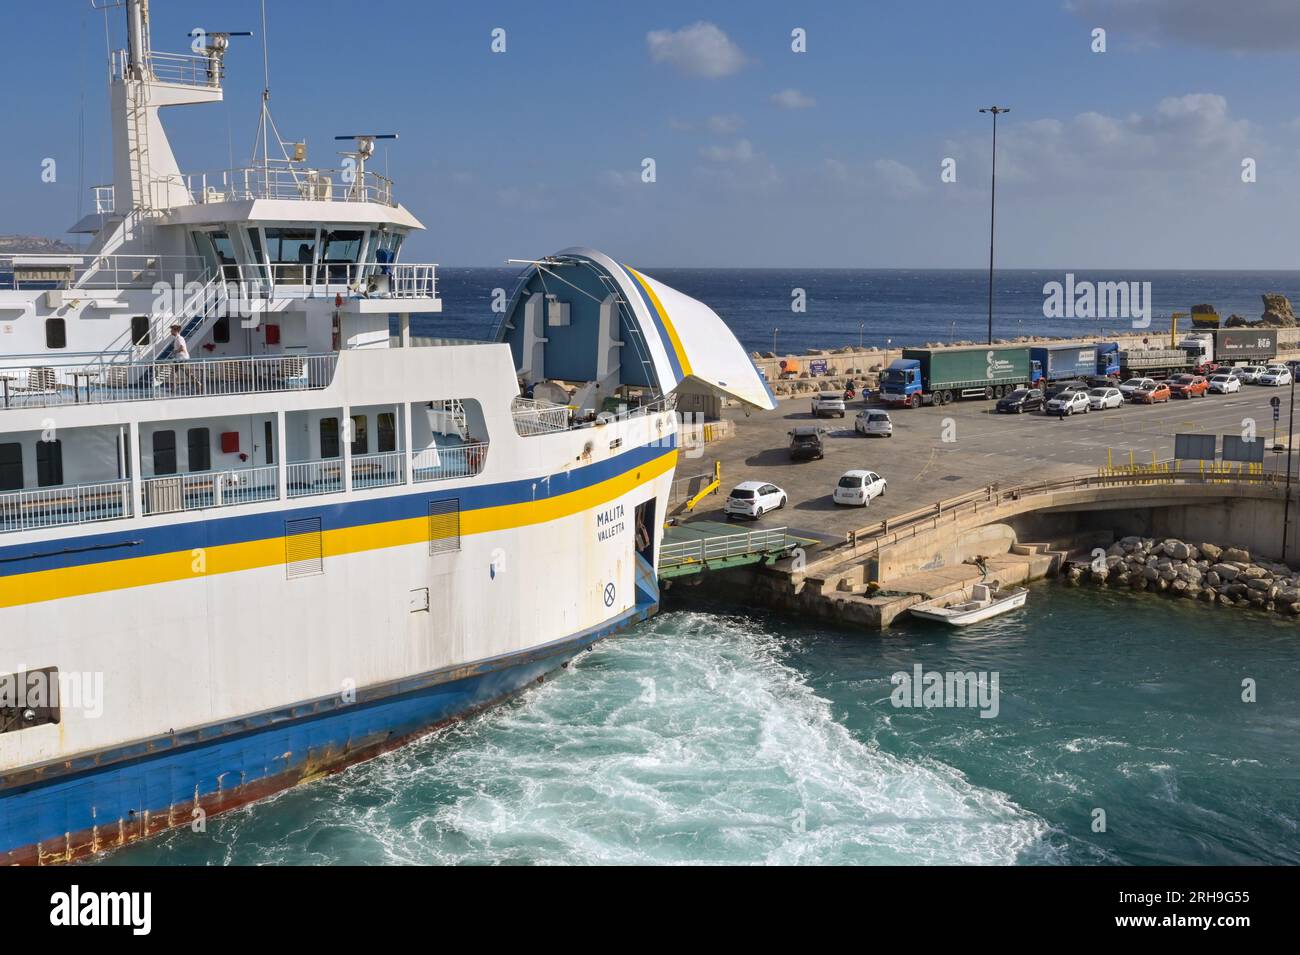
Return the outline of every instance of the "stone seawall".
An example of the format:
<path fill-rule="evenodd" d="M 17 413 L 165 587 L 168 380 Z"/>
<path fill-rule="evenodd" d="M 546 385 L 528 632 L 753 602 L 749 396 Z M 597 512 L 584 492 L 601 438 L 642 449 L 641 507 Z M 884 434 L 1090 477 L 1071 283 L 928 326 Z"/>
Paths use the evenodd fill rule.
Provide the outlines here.
<path fill-rule="evenodd" d="M 854 378 L 860 386 L 877 387 L 880 371 L 902 355 L 902 347 L 889 349 L 844 347 L 833 349 L 811 349 L 803 354 L 775 355 L 771 353 L 751 355 L 755 364 L 768 380 L 779 398 L 805 395 L 824 386 L 841 388 L 845 379 Z M 1071 343 L 1084 345 L 1100 341 L 1119 342 L 1121 349 L 1145 347 L 1157 347 L 1168 340 L 1169 330 L 1165 329 L 1137 333 L 1074 338 L 1024 337 L 1012 339 L 997 339 L 995 344 L 1024 344 L 1030 346 Z M 1277 337 L 1278 357 L 1300 357 L 1300 328 L 1271 328 Z M 781 361 L 797 362 L 799 377 L 781 380 Z M 809 361 L 826 361 L 827 374 L 813 377 L 808 371 Z M 1179 339 L 1195 330 L 1189 326 L 1178 330 Z M 953 344 L 958 345 L 979 343 L 962 341 L 950 343 L 932 343 L 939 345 Z"/>
<path fill-rule="evenodd" d="M 1223 606 L 1233 606 L 1275 612 L 1288 616 L 1300 616 L 1300 573 L 1283 564 L 1252 557 L 1248 550 L 1238 547 L 1223 547 L 1210 543 L 1191 544 L 1174 538 L 1163 540 L 1130 536 L 1117 541 L 1102 553 L 1095 553 L 1089 562 L 1071 562 L 1062 577 L 1070 584 L 1090 583 L 1102 586 L 1120 586 L 1141 591 L 1146 590 Z"/>

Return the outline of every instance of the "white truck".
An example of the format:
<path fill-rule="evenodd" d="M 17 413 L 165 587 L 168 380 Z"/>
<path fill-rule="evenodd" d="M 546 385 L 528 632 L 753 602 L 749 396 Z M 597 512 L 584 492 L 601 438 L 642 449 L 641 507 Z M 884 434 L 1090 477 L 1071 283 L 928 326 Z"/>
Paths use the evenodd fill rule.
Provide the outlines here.
<path fill-rule="evenodd" d="M 821 392 L 812 398 L 811 411 L 813 417 L 824 417 L 837 416 L 843 418 L 846 414 L 846 407 L 843 394 L 839 392 Z"/>

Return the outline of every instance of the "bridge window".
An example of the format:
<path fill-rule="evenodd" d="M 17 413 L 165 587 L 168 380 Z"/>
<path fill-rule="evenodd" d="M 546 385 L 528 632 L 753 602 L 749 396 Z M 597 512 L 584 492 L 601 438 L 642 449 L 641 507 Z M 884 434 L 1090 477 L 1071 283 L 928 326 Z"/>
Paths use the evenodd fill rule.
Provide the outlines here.
<path fill-rule="evenodd" d="M 357 262 L 364 233 L 359 230 L 336 230 L 325 233 L 322 240 L 323 250 L 321 260 L 326 263 L 327 281 L 331 283 L 345 283 L 349 281 L 349 273 L 348 264 Z"/>
<path fill-rule="evenodd" d="M 176 442 L 175 432 L 171 430 L 154 431 L 152 438 L 153 474 L 158 475 L 169 475 L 177 473 Z"/>
<path fill-rule="evenodd" d="M 45 324 L 46 348 L 51 349 L 62 349 L 67 347 L 66 322 L 64 318 L 47 318 Z"/>
<path fill-rule="evenodd" d="M 24 484 L 22 453 L 22 445 L 15 442 L 11 443 L 0 444 L 0 491 L 22 490 Z"/>
<path fill-rule="evenodd" d="M 187 434 L 187 447 L 189 472 L 196 472 L 207 471 L 211 469 L 211 451 L 210 430 L 206 428 L 190 428 Z"/>
<path fill-rule="evenodd" d="M 37 480 L 38 486 L 45 487 L 62 485 L 64 483 L 61 440 L 38 441 L 36 448 Z"/>

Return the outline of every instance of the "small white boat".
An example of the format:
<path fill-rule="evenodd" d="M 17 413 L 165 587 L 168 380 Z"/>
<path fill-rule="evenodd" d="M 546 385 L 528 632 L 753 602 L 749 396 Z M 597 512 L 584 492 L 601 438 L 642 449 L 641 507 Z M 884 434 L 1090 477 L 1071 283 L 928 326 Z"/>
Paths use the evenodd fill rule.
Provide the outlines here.
<path fill-rule="evenodd" d="M 1024 588 L 1002 590 L 984 583 L 979 583 L 972 586 L 972 596 L 970 600 L 948 606 L 942 606 L 927 602 L 909 608 L 912 614 L 921 618 L 946 623 L 953 626 L 964 626 L 976 623 L 1023 606 L 1029 592 Z"/>

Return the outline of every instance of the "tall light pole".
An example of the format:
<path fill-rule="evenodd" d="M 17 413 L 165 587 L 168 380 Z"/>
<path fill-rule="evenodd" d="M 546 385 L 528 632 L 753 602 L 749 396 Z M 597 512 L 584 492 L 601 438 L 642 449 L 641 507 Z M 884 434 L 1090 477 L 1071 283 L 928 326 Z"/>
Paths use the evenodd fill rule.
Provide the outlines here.
<path fill-rule="evenodd" d="M 1293 449 L 1295 398 L 1295 379 L 1293 371 L 1290 392 L 1290 404 L 1288 428 L 1288 441 L 1286 451 L 1286 475 L 1284 505 L 1284 521 L 1281 554 L 1281 561 L 1285 562 L 1287 558 L 1289 538 L 1291 473 Z"/>
<path fill-rule="evenodd" d="M 1010 108 L 993 106 L 986 108 L 981 108 L 979 112 L 992 114 L 993 120 L 993 142 L 991 188 L 990 221 L 990 244 L 989 267 L 988 300 L 988 344 L 993 344 L 993 286 L 994 264 L 994 231 L 996 188 L 996 139 L 997 119 L 999 115 L 1010 111 Z"/>
<path fill-rule="evenodd" d="M 865 326 L 865 322 L 860 322 L 859 349 L 860 352 L 863 347 L 863 342 Z"/>
<path fill-rule="evenodd" d="M 773 343 L 772 350 L 774 355 L 776 354 L 777 342 L 777 335 L 779 331 L 779 327 L 774 326 L 773 331 Z"/>

